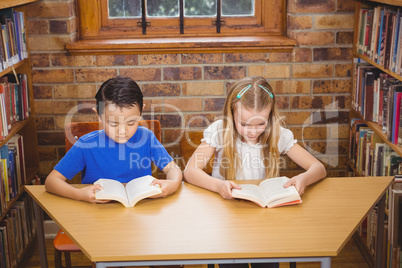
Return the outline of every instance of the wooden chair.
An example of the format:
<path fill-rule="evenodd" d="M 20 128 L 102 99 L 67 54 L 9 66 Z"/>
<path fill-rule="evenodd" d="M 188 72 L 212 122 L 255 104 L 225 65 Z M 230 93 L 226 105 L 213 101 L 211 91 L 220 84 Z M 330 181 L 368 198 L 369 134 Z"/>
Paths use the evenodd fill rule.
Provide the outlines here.
<path fill-rule="evenodd" d="M 75 252 L 79 252 L 81 251 L 77 245 L 60 229 L 53 242 L 53 244 L 55 251 L 54 259 L 56 268 L 63 268 L 62 263 L 62 253 L 64 253 L 66 268 L 71 268 L 71 257 L 70 253 Z M 67 152 L 80 137 L 90 132 L 104 128 L 100 122 L 74 122 L 66 125 L 65 128 L 65 147 Z M 141 120 L 139 125 L 152 130 L 157 139 L 161 142 L 161 128 L 159 120 Z M 158 175 L 154 172 L 153 176 L 155 177 Z"/>
<path fill-rule="evenodd" d="M 203 137 L 203 131 L 191 130 L 186 130 L 188 131 L 183 131 L 181 134 L 180 147 L 181 155 L 183 162 L 184 166 L 187 164 L 190 158 L 197 147 L 201 144 L 201 140 Z M 211 175 L 214 161 L 214 156 L 212 156 L 209 161 L 207 165 L 204 167 L 204 171 L 209 174 Z"/>

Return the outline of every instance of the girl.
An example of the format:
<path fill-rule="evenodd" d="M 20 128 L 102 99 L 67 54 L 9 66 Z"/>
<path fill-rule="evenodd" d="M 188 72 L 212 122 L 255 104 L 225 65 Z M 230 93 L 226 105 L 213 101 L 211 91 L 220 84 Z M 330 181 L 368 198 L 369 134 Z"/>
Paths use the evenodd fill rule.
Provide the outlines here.
<path fill-rule="evenodd" d="M 184 175 L 188 182 L 203 188 L 219 193 L 223 198 L 228 199 L 232 198 L 232 189 L 240 189 L 239 185 L 230 180 L 237 180 L 264 179 L 279 176 L 279 154 L 285 154 L 289 157 L 306 171 L 290 179 L 284 187 L 295 186 L 300 195 L 304 193 L 306 186 L 326 177 L 326 171 L 323 165 L 307 151 L 297 144 L 291 131 L 282 127 L 282 123 L 276 107 L 276 100 L 271 87 L 263 77 L 246 77 L 235 83 L 230 90 L 224 105 L 223 118 L 211 124 L 204 132 L 204 138 L 201 144 L 195 151 L 185 169 Z M 215 152 L 215 159 L 212 176 L 209 175 L 202 170 Z"/>

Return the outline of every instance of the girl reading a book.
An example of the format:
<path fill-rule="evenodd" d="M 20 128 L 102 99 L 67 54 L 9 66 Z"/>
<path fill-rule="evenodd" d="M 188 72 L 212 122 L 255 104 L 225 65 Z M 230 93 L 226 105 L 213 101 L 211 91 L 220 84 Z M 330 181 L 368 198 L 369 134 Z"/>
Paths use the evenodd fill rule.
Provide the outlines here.
<path fill-rule="evenodd" d="M 224 105 L 223 118 L 211 124 L 204 132 L 204 137 L 200 146 L 195 150 L 186 167 L 184 175 L 188 182 L 198 186 L 218 193 L 224 198 L 228 199 L 232 198 L 232 189 L 240 189 L 239 185 L 231 180 L 239 180 L 265 179 L 279 176 L 280 160 L 280 154 L 285 154 L 306 171 L 294 177 L 286 183 L 284 187 L 295 186 L 300 195 L 304 193 L 306 186 L 326 177 L 326 171 L 323 164 L 298 144 L 291 131 L 282 127 L 283 123 L 277 111 L 276 100 L 273 90 L 266 80 L 261 77 L 247 77 L 238 81 L 231 87 Z M 212 177 L 202 170 L 214 153 L 215 155 Z"/>
<path fill-rule="evenodd" d="M 232 189 L 241 189 L 233 180 L 265 179 L 279 176 L 280 154 L 285 154 L 307 171 L 290 179 L 283 187 L 294 185 L 301 196 L 305 190 L 306 186 L 326 177 L 326 171 L 323 165 L 314 157 L 297 143 L 291 131 L 282 127 L 282 121 L 277 111 L 275 95 L 271 87 L 263 77 L 246 77 L 235 83 L 231 88 L 225 102 L 222 119 L 214 122 L 204 131 L 204 137 L 200 146 L 196 149 L 185 168 L 184 175 L 188 182 L 203 188 L 219 193 L 224 199 L 232 199 Z M 214 153 L 215 155 L 212 177 L 202 170 Z M 279 267 L 279 263 L 252 263 L 252 267 Z M 248 264 L 228 264 L 223 267 L 248 267 Z"/>

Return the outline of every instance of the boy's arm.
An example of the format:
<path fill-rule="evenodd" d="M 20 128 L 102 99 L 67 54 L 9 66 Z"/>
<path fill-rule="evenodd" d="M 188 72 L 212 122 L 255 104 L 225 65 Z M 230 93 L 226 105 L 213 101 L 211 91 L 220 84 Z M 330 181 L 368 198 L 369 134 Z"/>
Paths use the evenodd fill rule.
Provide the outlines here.
<path fill-rule="evenodd" d="M 78 200 L 84 201 L 92 203 L 106 203 L 102 200 L 95 200 L 95 190 L 101 189 L 101 185 L 92 185 L 82 188 L 76 188 L 66 182 L 66 178 L 61 173 L 56 170 L 52 170 L 46 179 L 45 184 L 45 188 L 48 192 L 65 197 L 73 199 Z"/>
<path fill-rule="evenodd" d="M 174 161 L 172 161 L 166 165 L 163 169 L 162 171 L 166 174 L 166 180 L 155 180 L 151 183 L 160 185 L 162 192 L 162 193 L 151 197 L 154 197 L 152 198 L 165 197 L 173 193 L 178 189 L 182 181 L 182 173 L 180 169 Z"/>
<path fill-rule="evenodd" d="M 292 185 L 294 185 L 298 191 L 300 195 L 303 194 L 306 187 L 307 186 L 316 182 L 326 176 L 326 170 L 323 164 L 319 161 L 312 155 L 306 150 L 296 143 L 286 154 L 297 164 L 306 170 L 306 171 L 298 175 L 291 178 L 291 180 L 286 183 L 285 187 Z"/>
<path fill-rule="evenodd" d="M 222 197 L 226 199 L 233 198 L 231 193 L 233 188 L 236 189 L 241 189 L 237 184 L 231 181 L 222 180 L 211 176 L 206 173 L 203 169 L 210 159 L 215 151 L 215 148 L 211 146 L 205 142 L 202 142 L 192 155 L 184 171 L 184 176 L 186 180 L 190 183 L 208 190 L 213 191 L 219 193 Z"/>

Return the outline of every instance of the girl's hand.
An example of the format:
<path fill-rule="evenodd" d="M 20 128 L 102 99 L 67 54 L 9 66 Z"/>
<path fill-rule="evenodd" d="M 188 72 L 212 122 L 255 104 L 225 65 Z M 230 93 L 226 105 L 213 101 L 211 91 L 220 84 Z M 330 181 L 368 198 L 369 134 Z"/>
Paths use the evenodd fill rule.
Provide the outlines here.
<path fill-rule="evenodd" d="M 298 191 L 299 195 L 302 195 L 304 193 L 306 186 L 305 182 L 304 181 L 304 174 L 300 174 L 298 175 L 293 177 L 283 186 L 286 188 L 287 188 L 292 185 L 295 186 L 296 190 Z"/>
<path fill-rule="evenodd" d="M 149 198 L 154 198 L 165 197 L 173 193 L 177 190 L 180 185 L 180 181 L 170 180 L 162 180 L 156 179 L 150 184 L 153 185 L 159 185 L 162 191 L 162 193 L 155 195 Z"/>
<path fill-rule="evenodd" d="M 219 180 L 219 183 L 217 192 L 225 199 L 232 199 L 232 189 L 241 189 L 239 185 L 233 182 L 234 181 Z"/>
<path fill-rule="evenodd" d="M 80 200 L 95 204 L 98 203 L 106 203 L 110 201 L 111 200 L 97 200 L 95 197 L 95 191 L 98 190 L 102 190 L 103 188 L 99 185 L 90 185 L 92 186 L 87 186 L 83 188 L 79 189 L 79 200 Z"/>

